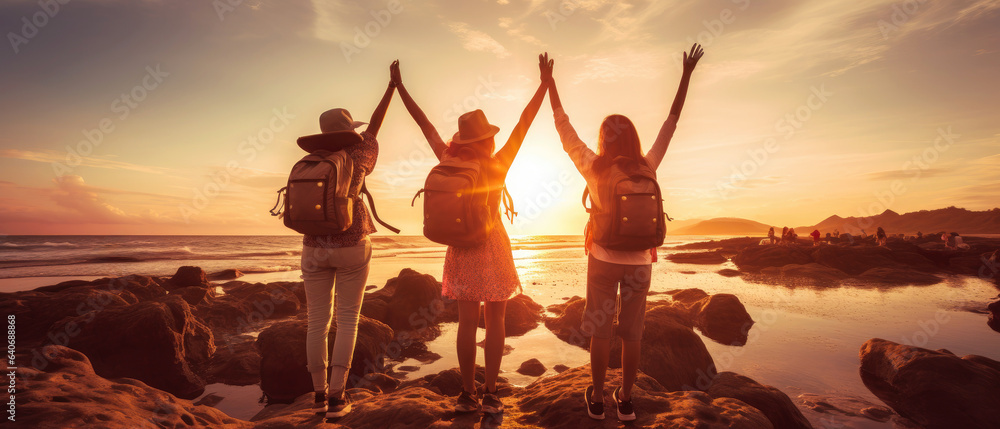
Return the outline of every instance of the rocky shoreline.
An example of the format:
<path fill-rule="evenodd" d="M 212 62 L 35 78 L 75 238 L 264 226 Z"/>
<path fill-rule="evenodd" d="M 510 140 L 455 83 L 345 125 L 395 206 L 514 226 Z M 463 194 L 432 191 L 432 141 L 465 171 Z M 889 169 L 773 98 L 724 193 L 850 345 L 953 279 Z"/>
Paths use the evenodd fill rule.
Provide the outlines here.
<path fill-rule="evenodd" d="M 537 378 L 525 388 L 500 382 L 506 409 L 502 422 L 452 412 L 452 405 L 461 385 L 457 367 L 411 380 L 397 364 L 408 357 L 427 364 L 442 358 L 425 345 L 441 334 L 441 324 L 457 321 L 456 304 L 441 298 L 441 284 L 432 276 L 405 269 L 387 283 L 366 293 L 349 383 L 356 410 L 336 424 L 327 424 L 312 412 L 311 382 L 305 368 L 305 300 L 301 282 L 248 283 L 236 280 L 238 272 L 207 274 L 198 267 L 181 267 L 173 277 L 128 276 L 89 282 L 73 281 L 22 292 L 3 294 L 0 308 L 20 320 L 17 378 L 24 388 L 19 400 L 19 421 L 56 426 L 151 427 L 462 427 L 489 426 L 569 428 L 593 425 L 583 411 L 582 391 L 589 382 L 589 367 L 554 366 L 555 376 L 536 360 L 525 361 L 517 372 Z M 802 428 L 813 427 L 795 404 L 823 414 L 862 418 L 903 427 L 950 427 L 951 422 L 962 422 L 963 427 L 985 427 L 1000 420 L 1000 363 L 982 356 L 957 357 L 946 351 L 932 351 L 872 338 L 860 352 L 860 373 L 867 387 L 890 407 L 858 400 L 801 395 L 794 400 L 780 390 L 735 373 L 716 371 L 715 361 L 697 332 L 721 344 L 741 348 L 754 334 L 754 321 L 735 294 L 710 294 L 698 289 L 681 289 L 650 295 L 635 400 L 640 412 L 638 427 L 685 427 Z M 748 238 L 698 244 L 713 257 L 688 257 L 697 262 L 732 258 L 740 270 L 732 275 L 780 278 L 796 275 L 850 285 L 848 279 L 888 279 L 887 285 L 901 282 L 900 270 L 920 277 L 971 273 L 971 256 L 993 244 L 971 243 L 974 249 L 961 255 L 906 242 L 891 242 L 888 248 L 837 246 L 751 246 Z M 523 294 L 508 303 L 506 335 L 518 337 L 542 325 L 562 341 L 586 349 L 582 297 L 544 308 Z M 250 421 L 233 418 L 210 406 L 191 402 L 210 384 L 260 385 L 269 405 Z M 996 329 L 1000 301 L 988 306 L 990 326 Z M 597 427 L 619 427 L 613 416 Z M 611 354 L 620 358 L 620 339 Z M 608 374 L 612 385 L 618 374 L 613 368 Z M 611 368 L 621 367 L 620 359 L 612 359 Z"/>

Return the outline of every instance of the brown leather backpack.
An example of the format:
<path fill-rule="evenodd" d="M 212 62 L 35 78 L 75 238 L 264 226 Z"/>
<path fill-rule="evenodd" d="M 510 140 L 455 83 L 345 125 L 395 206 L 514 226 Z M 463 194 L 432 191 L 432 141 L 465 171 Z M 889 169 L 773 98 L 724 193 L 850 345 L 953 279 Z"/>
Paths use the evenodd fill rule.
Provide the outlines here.
<path fill-rule="evenodd" d="M 584 189 L 583 200 L 584 206 L 590 214 L 589 230 L 595 243 L 607 249 L 631 251 L 646 250 L 661 246 L 665 239 L 667 217 L 662 208 L 662 198 L 655 172 L 644 163 L 639 163 L 624 157 L 618 157 L 600 175 L 597 188 L 600 210 L 594 207 L 586 207 L 590 189 Z"/>

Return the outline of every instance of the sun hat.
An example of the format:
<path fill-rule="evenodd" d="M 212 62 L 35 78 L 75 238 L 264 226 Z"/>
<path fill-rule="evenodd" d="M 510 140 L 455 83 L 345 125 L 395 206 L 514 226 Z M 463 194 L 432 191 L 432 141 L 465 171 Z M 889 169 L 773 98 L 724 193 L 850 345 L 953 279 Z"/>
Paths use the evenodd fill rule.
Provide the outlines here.
<path fill-rule="evenodd" d="M 329 149 L 361 142 L 363 138 L 355 129 L 368 123 L 360 121 L 355 121 L 348 110 L 341 108 L 335 108 L 322 113 L 319 118 L 321 134 L 317 134 L 300 137 L 297 141 L 298 146 L 307 152 L 311 152 L 322 149 Z"/>
<path fill-rule="evenodd" d="M 483 111 L 479 109 L 461 115 L 458 120 L 459 131 L 455 133 L 451 143 L 458 144 L 468 144 L 483 140 L 491 137 L 498 133 L 500 128 L 488 122 Z"/>

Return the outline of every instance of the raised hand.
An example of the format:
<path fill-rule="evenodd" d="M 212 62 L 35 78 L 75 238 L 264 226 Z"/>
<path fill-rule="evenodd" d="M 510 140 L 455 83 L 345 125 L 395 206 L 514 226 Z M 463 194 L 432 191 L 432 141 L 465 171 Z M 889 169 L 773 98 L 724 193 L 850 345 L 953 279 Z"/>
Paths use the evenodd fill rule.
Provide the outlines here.
<path fill-rule="evenodd" d="M 553 76 L 554 60 L 550 60 L 547 53 L 539 54 L 539 65 L 542 83 L 548 83 L 553 81 Z"/>
<path fill-rule="evenodd" d="M 391 63 L 390 68 L 390 77 L 391 83 L 395 86 L 401 85 L 401 75 L 399 67 L 399 62 L 400 61 L 396 60 Z"/>
<path fill-rule="evenodd" d="M 692 47 L 690 51 L 683 54 L 683 71 L 686 73 L 691 73 L 695 68 L 698 62 L 704 54 L 704 50 L 700 44 L 695 43 Z"/>

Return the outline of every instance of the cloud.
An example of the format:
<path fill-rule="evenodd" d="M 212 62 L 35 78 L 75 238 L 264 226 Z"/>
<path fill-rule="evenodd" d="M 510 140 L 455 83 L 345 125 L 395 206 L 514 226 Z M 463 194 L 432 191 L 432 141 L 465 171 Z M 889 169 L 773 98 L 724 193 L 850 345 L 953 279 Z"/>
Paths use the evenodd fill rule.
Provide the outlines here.
<path fill-rule="evenodd" d="M 155 174 L 164 174 L 172 170 L 166 168 L 140 165 L 126 162 L 112 160 L 105 158 L 73 156 L 69 154 L 50 150 L 42 151 L 36 151 L 13 149 L 0 149 L 0 158 L 5 158 L 18 159 L 53 164 L 58 163 L 68 168 L 72 168 L 76 166 L 83 166 L 116 170 L 127 170 Z"/>
<path fill-rule="evenodd" d="M 921 170 L 916 167 L 912 169 L 902 170 L 891 170 L 868 173 L 861 176 L 865 179 L 875 181 L 880 181 L 901 180 L 932 177 L 944 175 L 955 171 L 951 168 L 930 168 L 925 170 Z"/>
<path fill-rule="evenodd" d="M 660 53 L 643 52 L 626 49 L 608 54 L 588 56 L 585 60 L 581 71 L 577 73 L 573 80 L 574 84 L 592 81 L 603 83 L 610 83 L 629 78 L 651 79 L 659 76 L 667 57 Z"/>
<path fill-rule="evenodd" d="M 505 29 L 507 34 L 524 42 L 541 47 L 545 47 L 548 45 L 541 40 L 527 33 L 526 26 L 523 22 L 515 26 L 512 18 L 506 17 L 502 17 L 498 19 L 498 24 L 500 27 Z"/>
<path fill-rule="evenodd" d="M 449 30 L 460 38 L 464 49 L 474 52 L 488 52 L 497 56 L 497 58 L 504 58 L 511 55 L 509 51 L 499 42 L 489 35 L 481 31 L 471 29 L 467 23 L 461 22 L 452 22 L 447 25 Z"/>
<path fill-rule="evenodd" d="M 71 175 L 54 179 L 57 189 L 51 196 L 57 205 L 76 211 L 90 221 L 89 223 L 130 223 L 135 221 L 122 210 L 107 203 L 98 198 L 97 194 L 87 188 L 82 177 Z"/>

